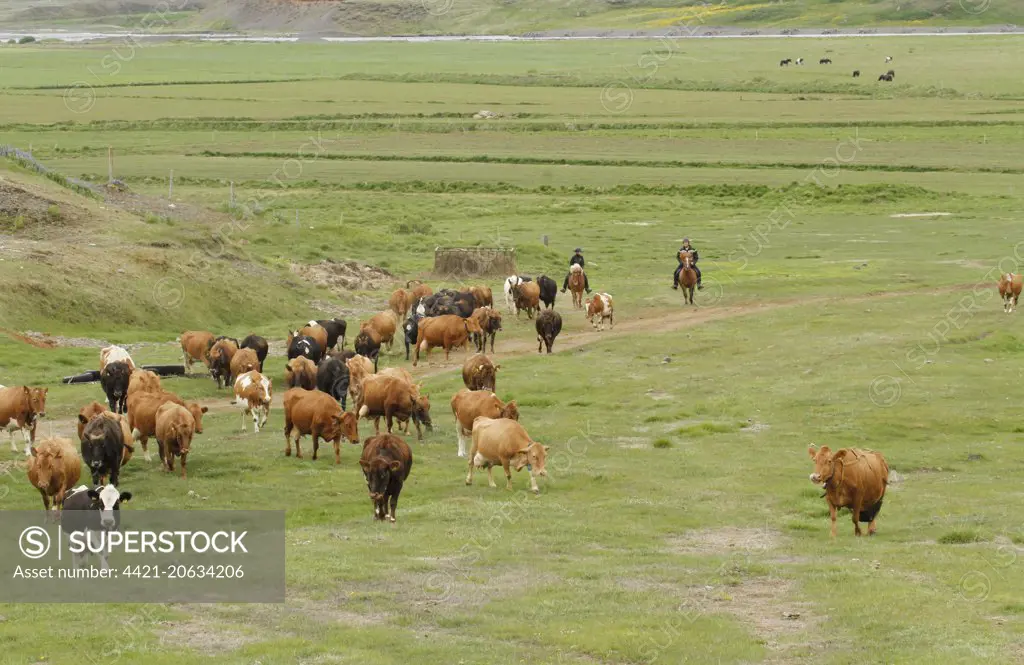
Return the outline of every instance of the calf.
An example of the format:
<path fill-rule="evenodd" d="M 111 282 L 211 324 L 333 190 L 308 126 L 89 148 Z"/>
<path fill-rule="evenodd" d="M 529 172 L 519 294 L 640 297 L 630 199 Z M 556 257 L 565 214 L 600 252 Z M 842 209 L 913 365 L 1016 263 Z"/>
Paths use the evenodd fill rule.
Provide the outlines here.
<path fill-rule="evenodd" d="M 314 338 L 306 336 L 295 337 L 289 333 L 287 344 L 287 356 L 289 360 L 302 356 L 307 358 L 316 364 L 321 360 L 325 351 L 323 348 Z"/>
<path fill-rule="evenodd" d="M 231 362 L 234 356 L 238 351 L 238 345 L 231 339 L 224 338 L 214 342 L 209 353 L 211 377 L 216 380 L 218 388 L 227 387 L 231 385 Z"/>
<path fill-rule="evenodd" d="M 374 373 L 374 365 L 370 360 L 363 356 L 358 354 L 345 362 L 350 374 L 349 393 L 354 405 L 359 404 L 362 397 L 362 392 L 363 384 L 366 378 Z"/>
<path fill-rule="evenodd" d="M 586 302 L 586 317 L 598 331 L 603 330 L 605 318 L 609 321 L 609 327 L 613 327 L 614 323 L 613 301 L 612 296 L 606 293 L 598 293 Z"/>
<path fill-rule="evenodd" d="M 266 339 L 258 335 L 250 334 L 243 339 L 239 349 L 250 349 L 255 352 L 258 360 L 258 371 L 263 372 L 263 364 L 269 352 L 269 345 Z"/>
<path fill-rule="evenodd" d="M 1024 284 L 1024 278 L 1021 274 L 1007 273 L 1000 277 L 998 287 L 1001 298 L 1003 301 L 1005 313 L 1012 313 L 1016 306 Z"/>
<path fill-rule="evenodd" d="M 100 373 L 110 363 L 119 361 L 127 363 L 131 369 L 135 369 L 135 365 L 128 352 L 122 347 L 114 345 L 102 348 L 100 352 Z"/>
<path fill-rule="evenodd" d="M 547 476 L 545 465 L 548 447 L 532 440 L 527 432 L 517 421 L 506 418 L 493 419 L 481 416 L 475 419 L 472 428 L 472 446 L 470 451 L 466 484 L 471 486 L 474 467 L 487 468 L 489 487 L 496 487 L 493 477 L 493 466 L 499 464 L 503 467 L 507 480 L 506 489 L 511 491 L 511 466 L 520 471 L 524 466 L 529 470 L 531 490 L 535 493 L 539 493 L 536 476 Z"/>
<path fill-rule="evenodd" d="M 320 391 L 307 391 L 293 387 L 284 394 L 285 425 L 284 430 L 286 441 L 285 456 L 291 456 L 292 435 L 295 434 L 296 457 L 302 459 L 300 444 L 301 435 L 311 435 L 313 440 L 313 461 L 317 459 L 320 438 L 334 442 L 335 463 L 340 465 L 340 442 L 343 435 L 352 443 L 359 443 L 356 415 L 343 411 L 333 397 Z"/>
<path fill-rule="evenodd" d="M 120 469 L 129 458 L 132 451 L 130 434 L 126 422 L 117 414 L 106 412 L 94 416 L 84 424 L 81 440 L 81 457 L 90 472 L 93 484 L 96 485 L 107 482 L 108 476 L 110 484 L 117 485 Z M 79 415 L 80 423 L 83 417 Z"/>
<path fill-rule="evenodd" d="M 502 329 L 501 321 L 502 317 L 500 311 L 488 306 L 477 308 L 472 314 L 472 318 L 476 320 L 483 333 L 473 333 L 473 340 L 478 352 L 485 353 L 488 337 L 490 340 L 492 354 L 494 351 L 494 345 L 496 333 Z"/>
<path fill-rule="evenodd" d="M 540 288 L 536 282 L 528 282 L 517 285 L 513 288 L 513 295 L 517 319 L 521 311 L 526 311 L 528 318 L 533 318 L 533 312 L 539 308 L 540 296 Z"/>
<path fill-rule="evenodd" d="M 824 489 L 830 513 L 831 525 L 831 537 L 835 539 L 837 510 L 845 507 L 851 510 L 856 536 L 862 536 L 859 522 L 869 522 L 869 536 L 876 532 L 876 519 L 881 508 L 888 482 L 889 472 L 888 464 L 881 454 L 873 451 L 856 449 L 840 449 L 833 454 L 828 445 L 817 449 L 812 445 L 807 448 L 816 470 L 810 476 L 810 480 Z"/>
<path fill-rule="evenodd" d="M 251 371 L 259 371 L 261 364 L 257 354 L 255 350 L 247 348 L 240 348 L 233 356 L 230 363 L 230 372 L 232 377 L 237 377 Z"/>
<path fill-rule="evenodd" d="M 195 421 L 195 433 L 201 434 L 203 430 L 202 423 L 202 414 L 207 413 L 209 409 L 193 401 L 187 404 L 179 397 L 172 393 L 164 391 L 159 393 L 145 393 L 134 395 L 129 401 L 128 408 L 128 424 L 131 429 L 131 436 L 134 441 L 141 443 L 147 461 L 151 461 L 151 456 L 148 451 L 148 438 L 155 435 L 156 429 L 156 414 L 160 406 L 167 402 L 172 402 L 186 407 L 192 415 Z"/>
<path fill-rule="evenodd" d="M 327 334 L 327 345 L 325 350 L 336 348 L 339 343 L 342 349 L 344 349 L 347 326 L 347 322 L 343 319 L 336 318 L 328 320 L 322 320 L 310 321 L 308 325 L 316 324 L 324 328 Z"/>
<path fill-rule="evenodd" d="M 160 447 L 160 456 L 168 472 L 174 472 L 174 456 L 180 456 L 181 462 L 182 480 L 186 479 L 186 463 L 195 429 L 195 421 L 190 411 L 181 405 L 170 402 L 166 402 L 157 409 L 155 435 Z"/>
<path fill-rule="evenodd" d="M 512 401 L 504 403 L 492 392 L 484 390 L 476 390 L 462 389 L 451 398 L 450 405 L 455 418 L 458 441 L 458 457 L 466 457 L 466 439 L 471 436 L 474 422 L 477 417 L 482 416 L 493 419 L 500 418 L 507 418 L 518 421 L 519 414 L 516 402 Z"/>
<path fill-rule="evenodd" d="M 28 458 L 27 471 L 29 482 L 40 491 L 45 511 L 50 511 L 52 498 L 54 511 L 61 511 L 65 499 L 66 493 L 76 485 L 80 476 L 82 459 L 70 440 L 63 438 L 51 438 L 43 441 L 30 449 L 32 455 Z"/>
<path fill-rule="evenodd" d="M 289 360 L 286 366 L 285 383 L 288 388 L 301 388 L 307 390 L 315 390 L 317 387 L 317 367 L 310 359 L 301 356 L 296 358 Z"/>
<path fill-rule="evenodd" d="M 422 440 L 421 422 L 432 432 L 432 423 L 429 413 L 430 406 L 427 397 L 419 394 L 419 387 L 402 377 L 383 375 L 376 375 L 366 378 L 363 385 L 361 401 L 356 404 L 358 416 L 364 418 L 375 418 L 375 432 L 379 434 L 379 422 L 381 417 L 385 417 L 388 434 L 392 432 L 394 419 L 401 421 L 411 419 L 416 427 L 418 440 Z"/>
<path fill-rule="evenodd" d="M 212 332 L 204 331 L 186 331 L 181 334 L 180 341 L 185 369 L 186 373 L 191 371 L 191 368 L 194 361 L 198 360 L 209 366 L 209 361 L 208 354 L 214 342 L 215 337 Z"/>
<path fill-rule="evenodd" d="M 538 354 L 542 349 L 542 345 L 546 345 L 548 354 L 552 353 L 552 346 L 562 327 L 562 320 L 560 314 L 553 310 L 546 310 L 538 315 L 535 326 L 538 340 Z"/>
<path fill-rule="evenodd" d="M 106 395 L 111 411 L 118 413 L 125 413 L 128 390 L 131 376 L 133 371 L 128 364 L 122 361 L 115 361 L 107 364 L 101 372 L 100 377 L 101 386 Z"/>
<path fill-rule="evenodd" d="M 466 387 L 471 390 L 485 390 L 494 391 L 496 387 L 496 374 L 501 365 L 494 365 L 486 355 L 477 353 L 467 359 L 463 365 L 462 376 Z"/>
<path fill-rule="evenodd" d="M 259 432 L 261 427 L 265 426 L 268 418 L 272 400 L 272 381 L 257 371 L 251 371 L 237 377 L 234 385 L 235 405 L 241 408 L 242 426 L 242 431 L 245 431 L 245 419 L 248 414 L 252 416 L 255 434 Z"/>
<path fill-rule="evenodd" d="M 545 275 L 540 275 L 537 280 L 539 288 L 539 300 L 544 303 L 547 308 L 553 309 L 555 303 L 557 292 L 557 282 L 553 279 Z"/>
<path fill-rule="evenodd" d="M 337 358 L 325 358 L 316 368 L 316 388 L 334 397 L 341 404 L 342 410 L 346 409 L 347 396 L 350 385 L 350 373 L 346 363 Z"/>
<path fill-rule="evenodd" d="M 120 524 L 119 508 L 121 504 L 130 501 L 132 497 L 132 492 L 121 492 L 111 484 L 91 489 L 84 485 L 76 487 L 65 497 L 64 508 L 61 514 L 61 528 L 69 537 L 69 544 L 73 533 L 84 533 L 85 541 L 91 546 L 85 548 L 82 552 L 73 554 L 73 563 L 76 569 L 80 568 L 91 552 L 96 551 L 103 569 L 111 569 L 107 560 L 107 550 L 100 541 L 94 541 L 91 536 L 91 532 L 107 532 L 116 531 Z"/>
<path fill-rule="evenodd" d="M 404 483 L 410 473 L 413 460 L 410 448 L 401 438 L 390 434 L 378 435 L 365 440 L 360 462 L 374 509 L 374 519 L 383 521 L 388 518 L 388 508 L 390 504 L 390 522 L 395 524 L 397 503 Z"/>
<path fill-rule="evenodd" d="M 125 401 L 134 394 L 138 392 L 159 392 L 162 390 L 160 378 L 156 373 L 147 370 L 135 369 L 130 376 L 127 390 L 125 396 Z"/>
<path fill-rule="evenodd" d="M 421 349 L 429 356 L 430 349 L 436 347 L 443 347 L 445 351 L 445 359 L 449 358 L 451 349 L 466 345 L 471 333 L 482 333 L 482 330 L 474 319 L 464 319 L 455 315 L 443 315 L 445 316 L 423 318 L 419 323 L 416 348 L 412 365 L 417 365 Z"/>
<path fill-rule="evenodd" d="M 31 388 L 24 386 L 0 387 L 0 427 L 5 428 L 10 436 L 10 444 L 13 452 L 17 452 L 17 448 L 14 443 L 14 432 L 20 430 L 23 436 L 25 456 L 30 456 L 30 445 L 35 442 L 36 427 L 39 418 L 45 417 L 45 405 L 48 388 Z"/>

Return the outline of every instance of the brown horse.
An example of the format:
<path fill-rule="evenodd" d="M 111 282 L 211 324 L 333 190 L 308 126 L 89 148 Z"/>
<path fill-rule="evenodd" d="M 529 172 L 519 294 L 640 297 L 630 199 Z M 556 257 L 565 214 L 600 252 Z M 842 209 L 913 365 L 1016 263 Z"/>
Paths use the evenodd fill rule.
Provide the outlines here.
<path fill-rule="evenodd" d="M 684 264 L 679 276 L 679 281 L 684 298 L 684 302 L 694 305 L 694 292 L 697 281 L 697 274 L 693 267 L 692 256 L 691 252 L 687 251 L 683 251 L 679 253 L 679 258 Z"/>
<path fill-rule="evenodd" d="M 573 304 L 575 308 L 582 308 L 583 293 L 585 282 L 582 268 L 578 264 L 574 264 L 570 270 L 570 275 L 568 283 L 568 287 L 572 294 Z"/>

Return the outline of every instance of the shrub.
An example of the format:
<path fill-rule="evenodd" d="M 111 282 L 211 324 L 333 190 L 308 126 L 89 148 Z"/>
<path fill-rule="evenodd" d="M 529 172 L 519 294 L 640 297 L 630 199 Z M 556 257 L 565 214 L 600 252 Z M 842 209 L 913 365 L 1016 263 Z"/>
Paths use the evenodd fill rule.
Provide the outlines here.
<path fill-rule="evenodd" d="M 972 530 L 954 530 L 939 537 L 937 542 L 940 544 L 968 544 L 982 541 L 983 539 L 978 533 Z"/>
<path fill-rule="evenodd" d="M 654 440 L 652 444 L 654 448 L 662 449 L 669 448 L 673 447 L 673 443 L 669 439 L 665 438 L 659 438 Z"/>
<path fill-rule="evenodd" d="M 36 41 L 36 38 L 32 36 L 24 36 L 19 39 L 17 43 L 19 44 L 23 44 L 32 43 Z"/>

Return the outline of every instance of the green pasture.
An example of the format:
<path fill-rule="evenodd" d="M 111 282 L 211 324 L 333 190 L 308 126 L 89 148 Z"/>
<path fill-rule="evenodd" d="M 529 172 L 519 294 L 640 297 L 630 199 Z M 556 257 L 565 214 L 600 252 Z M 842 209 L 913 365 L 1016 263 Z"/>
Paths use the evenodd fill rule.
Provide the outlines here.
<path fill-rule="evenodd" d="M 539 496 L 528 495 L 526 475 L 514 475 L 515 492 L 488 488 L 484 472 L 467 488 L 448 402 L 461 383 L 462 351 L 434 353 L 415 370 L 431 400 L 434 431 L 412 444 L 415 462 L 393 526 L 373 524 L 355 446 L 344 444 L 340 467 L 329 450 L 319 460 L 284 458 L 280 402 L 258 435 L 203 373 L 164 381 L 166 388 L 210 406 L 184 482 L 136 456 L 121 477 L 136 498 L 125 510 L 284 508 L 288 524 L 286 605 L 5 605 L 0 608 L 3 663 L 62 663 L 105 652 L 121 626 L 139 624 L 113 661 L 191 664 L 394 663 L 1024 663 L 1022 431 L 1017 419 L 1024 334 L 998 301 L 994 280 L 1020 264 L 1022 117 L 1018 38 L 691 42 L 630 88 L 633 100 L 620 109 L 603 85 L 628 76 L 640 57 L 671 48 L 657 41 L 548 44 L 172 45 L 142 47 L 85 109 L 61 89 L 108 54 L 109 46 L 35 46 L 0 50 L 0 142 L 19 146 L 59 173 L 104 185 L 108 147 L 128 192 L 111 201 L 86 198 L 9 160 L 0 166 L 0 329 L 131 345 L 137 363 L 176 363 L 178 333 L 197 328 L 240 337 L 255 331 L 276 343 L 266 369 L 282 394 L 284 332 L 315 316 L 344 315 L 352 338 L 359 321 L 385 307 L 391 288 L 417 277 L 436 287 L 485 282 L 501 299 L 501 276 L 461 278 L 432 274 L 435 246 L 516 247 L 519 271 L 562 279 L 572 247 L 583 246 L 592 287 L 616 298 L 616 328 L 599 334 L 559 295 L 564 326 L 553 355 L 536 356 L 533 322 L 506 314 L 497 344 L 498 394 L 519 403 L 525 428 L 552 449 Z M 879 449 L 895 471 L 874 538 L 855 539 L 847 512 L 832 543 L 821 489 L 810 483 L 809 443 Z M 97 384 L 61 386 L 58 379 L 98 365 L 98 347 L 36 348 L 0 332 L 0 383 L 49 386 L 44 434 L 71 434 L 79 407 L 103 396 Z M 395 282 L 375 288 L 325 288 L 295 272 L 328 260 L 363 262 L 389 270 Z M 691 309 L 669 285 L 675 251 L 684 234 L 700 249 L 706 286 Z M 0 507 L 38 509 L 19 457 L 0 437 Z M 873 73 L 886 53 L 896 55 L 897 86 L 848 78 L 854 66 Z M 779 69 L 795 46 L 838 64 Z M 46 219 L 10 206 L 15 188 L 45 200 Z M 382 357 L 382 365 L 408 367 L 401 344 Z M 483 108 L 505 117 L 474 121 Z"/>

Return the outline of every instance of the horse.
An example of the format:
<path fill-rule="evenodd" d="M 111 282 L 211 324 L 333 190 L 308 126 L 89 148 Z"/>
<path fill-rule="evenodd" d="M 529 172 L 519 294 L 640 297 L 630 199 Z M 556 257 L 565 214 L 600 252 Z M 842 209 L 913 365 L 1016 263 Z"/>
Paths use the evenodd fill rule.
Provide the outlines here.
<path fill-rule="evenodd" d="M 688 303 L 694 306 L 694 293 L 697 280 L 697 274 L 693 267 L 692 258 L 692 253 L 688 251 L 681 251 L 678 256 L 684 264 L 679 276 L 679 281 L 684 298 L 684 303 Z"/>
<path fill-rule="evenodd" d="M 575 308 L 582 308 L 583 294 L 585 282 L 582 267 L 575 263 L 570 269 L 570 275 L 568 283 L 568 287 L 572 294 L 573 304 Z"/>

